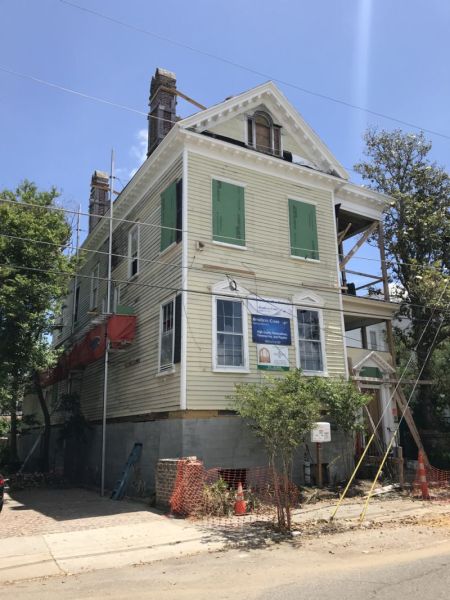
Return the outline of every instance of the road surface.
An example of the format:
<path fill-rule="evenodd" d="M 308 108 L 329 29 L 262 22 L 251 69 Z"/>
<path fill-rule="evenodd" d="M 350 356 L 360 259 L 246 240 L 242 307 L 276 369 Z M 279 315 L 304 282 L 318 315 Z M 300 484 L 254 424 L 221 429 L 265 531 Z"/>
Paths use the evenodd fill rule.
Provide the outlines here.
<path fill-rule="evenodd" d="M 376 529 L 359 530 L 332 535 L 317 536 L 310 539 L 299 536 L 288 542 L 284 542 L 263 548 L 243 547 L 239 549 L 163 561 L 150 564 L 17 583 L 4 586 L 1 593 L 2 600 L 106 599 L 209 600 L 303 600 L 359 600 L 363 599 L 389 600 L 394 599 L 447 600 L 450 596 L 450 527 L 445 523 L 438 526 L 405 525 Z"/>

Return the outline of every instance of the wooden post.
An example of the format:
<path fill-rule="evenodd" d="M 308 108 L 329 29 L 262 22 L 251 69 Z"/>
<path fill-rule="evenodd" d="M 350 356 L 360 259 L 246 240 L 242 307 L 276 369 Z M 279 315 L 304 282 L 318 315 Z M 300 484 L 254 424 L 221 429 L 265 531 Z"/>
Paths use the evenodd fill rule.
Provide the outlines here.
<path fill-rule="evenodd" d="M 364 349 L 368 349 L 367 331 L 366 326 L 364 326 L 360 328 L 361 330 L 361 334 L 362 348 Z"/>
<path fill-rule="evenodd" d="M 402 489 L 404 486 L 404 465 L 403 454 L 403 450 L 402 446 L 398 446 L 397 448 L 398 466 L 398 474 L 399 484 Z"/>
<path fill-rule="evenodd" d="M 316 443 L 316 466 L 317 478 L 316 476 L 317 482 L 317 486 L 321 489 L 323 484 L 322 475 L 321 452 L 321 443 Z"/>

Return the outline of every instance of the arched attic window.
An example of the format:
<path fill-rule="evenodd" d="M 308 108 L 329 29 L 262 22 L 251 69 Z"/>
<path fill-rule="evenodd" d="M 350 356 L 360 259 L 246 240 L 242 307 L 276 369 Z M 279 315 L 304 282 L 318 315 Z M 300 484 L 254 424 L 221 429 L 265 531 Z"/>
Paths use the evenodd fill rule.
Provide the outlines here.
<path fill-rule="evenodd" d="M 258 151 L 279 156 L 281 156 L 281 127 L 273 123 L 272 119 L 268 113 L 261 111 L 257 111 L 253 115 L 248 117 L 247 126 L 247 137 L 248 145 L 254 148 Z"/>

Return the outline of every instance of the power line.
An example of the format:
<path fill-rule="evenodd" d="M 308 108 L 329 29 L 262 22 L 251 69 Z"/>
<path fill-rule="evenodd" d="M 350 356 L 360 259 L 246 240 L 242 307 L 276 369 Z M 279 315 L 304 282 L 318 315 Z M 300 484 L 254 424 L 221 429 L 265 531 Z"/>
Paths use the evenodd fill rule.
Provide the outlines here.
<path fill-rule="evenodd" d="M 155 289 L 163 290 L 173 292 L 183 292 L 197 294 L 212 297 L 221 296 L 228 296 L 228 294 L 219 294 L 207 291 L 185 288 L 152 284 L 140 283 L 136 281 L 125 279 L 112 278 L 111 282 L 115 284 L 124 284 L 140 288 Z M 73 278 L 74 274 L 66 272 L 6 263 L 0 263 L 0 267 L 15 270 L 21 270 L 46 273 Z M 108 282 L 108 278 L 92 275 L 85 275 L 78 273 L 77 277 L 84 279 Z M 251 295 L 229 295 L 232 297 L 242 300 L 254 299 L 259 294 L 251 292 Z M 277 304 L 286 306 L 297 307 L 301 306 L 300 304 L 284 300 L 277 300 Z M 320 309 L 326 311 L 344 313 L 349 312 L 344 309 L 333 307 L 324 307 Z M 351 316 L 361 316 L 368 317 L 367 312 L 362 312 L 351 310 Z M 432 308 L 437 309 L 437 305 L 431 305 L 425 308 Z M 302 290 L 306 286 L 299 286 Z M 261 300 L 267 301 L 262 296 Z"/>
<path fill-rule="evenodd" d="M 450 135 L 423 127 L 414 123 L 410 122 L 364 107 L 333 97 L 329 95 L 311 90 L 294 83 L 281 79 L 215 54 L 200 49 L 158 33 L 130 24 L 105 14 L 83 6 L 73 3 L 68 0 L 58 0 L 63 4 L 129 29 L 161 40 L 171 44 L 221 62 L 240 69 L 258 76 L 267 80 L 271 80 L 275 82 L 297 90 L 303 93 L 347 107 L 356 110 L 403 125 L 446 139 L 450 139 Z"/>
<path fill-rule="evenodd" d="M 148 117 L 147 113 L 138 110 L 106 99 L 84 93 L 52 82 L 10 69 L 0 64 L 0 70 L 4 72 L 30 80 L 40 84 L 44 85 L 82 97 L 86 99 L 92 100 L 134 113 Z"/>
<path fill-rule="evenodd" d="M 174 120 L 160 117 L 139 110 L 98 96 L 94 96 L 56 83 L 11 69 L 0 64 L 0 70 L 13 75 L 62 91 L 90 100 L 105 104 L 116 108 L 144 116 L 153 121 L 160 121 L 174 124 Z M 358 173 L 353 167 L 344 166 L 345 169 L 353 172 Z M 258 145 L 263 148 L 272 151 L 272 147 L 259 144 Z M 247 149 L 253 149 L 250 145 Z"/>
<path fill-rule="evenodd" d="M 147 226 L 163 230 L 163 229 L 192 235 L 193 236 L 202 236 L 203 232 L 196 231 L 160 225 L 161 224 L 116 217 L 112 216 L 113 221 L 123 222 L 132 225 Z M 388 267 L 394 263 L 400 266 L 408 266 L 413 268 L 433 271 L 442 272 L 438 267 L 411 262 L 397 261 L 390 259 L 383 261 L 378 258 L 356 256 L 351 260 L 362 260 L 377 263 L 381 265 L 384 261 Z M 5 199 L 0 197 L 0 204 L 3 202 L 22 208 L 30 207 L 37 209 L 53 210 L 71 214 L 79 214 L 83 216 L 90 216 L 90 213 L 54 206 L 40 206 L 35 204 Z M 270 251 L 269 256 L 278 256 L 282 258 L 290 258 L 290 254 L 284 254 L 277 252 Z M 267 251 L 267 246 L 257 245 L 250 245 L 251 249 Z M 335 252 L 328 249 L 327 253 L 334 257 L 340 257 L 339 252 Z M 80 247 L 80 252 L 100 252 L 95 250 L 86 248 Z M 296 250 L 312 251 L 311 248 L 306 248 L 295 247 Z M 107 213 L 101 216 L 102 219 L 109 220 L 110 218 Z M 321 259 L 320 263 L 328 265 L 329 263 Z M 229 238 L 238 241 L 242 242 L 241 238 Z M 307 265 L 309 259 L 304 259 Z M 197 210 L 197 214 L 201 214 Z M 334 261 L 332 264 L 334 269 Z"/>

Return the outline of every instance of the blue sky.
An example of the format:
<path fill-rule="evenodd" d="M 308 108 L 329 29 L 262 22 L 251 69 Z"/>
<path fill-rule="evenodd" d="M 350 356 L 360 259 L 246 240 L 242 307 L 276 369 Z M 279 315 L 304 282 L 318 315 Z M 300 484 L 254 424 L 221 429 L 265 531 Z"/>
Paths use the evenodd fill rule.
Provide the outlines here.
<path fill-rule="evenodd" d="M 307 1 L 239 0 L 216 1 L 206 0 L 151 2 L 145 0 L 72 0 L 79 5 L 240 64 L 302 87 L 450 135 L 450 84 L 448 64 L 450 53 L 450 3 L 437 0 L 326 0 Z M 2 35 L 0 39 L 0 66 L 45 80 L 146 112 L 150 79 L 157 65 L 176 72 L 179 89 L 208 106 L 268 79 L 152 36 L 143 34 L 71 7 L 57 0 L 0 0 Z M 87 208 L 90 177 L 94 169 L 108 170 L 111 147 L 115 149 L 119 174 L 124 184 L 142 159 L 142 132 L 148 125 L 144 116 L 82 98 L 0 71 L 0 188 L 13 187 L 26 177 L 45 189 L 54 184 L 61 190 L 65 206 Z M 278 85 L 345 167 L 350 168 L 361 156 L 363 130 L 370 124 L 392 129 L 397 124 L 302 92 L 288 85 Z M 450 140 L 432 135 L 434 159 L 450 169 Z M 187 104 L 178 105 L 183 116 L 194 112 Z"/>

